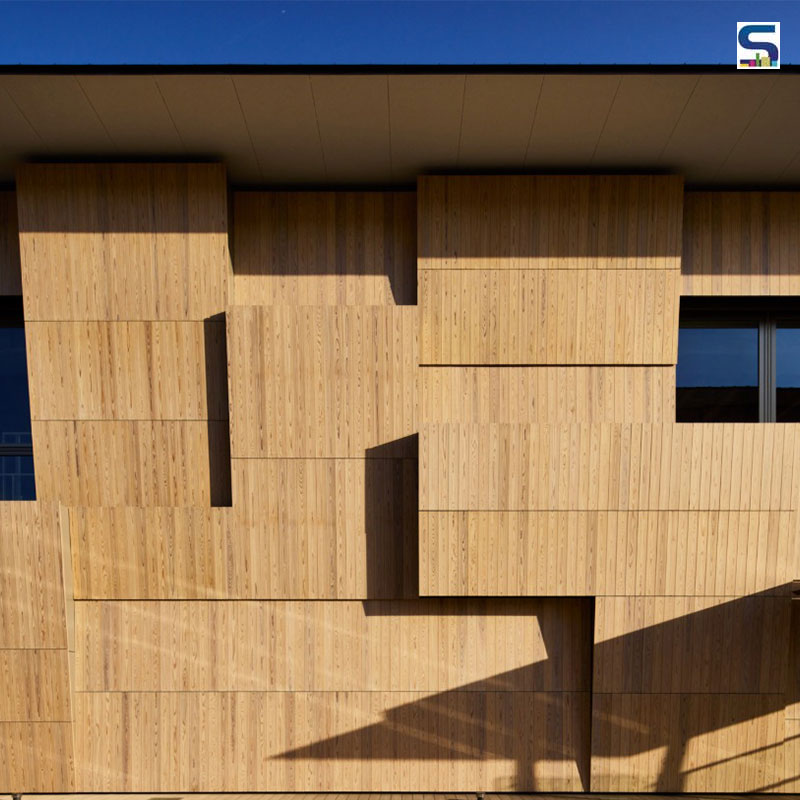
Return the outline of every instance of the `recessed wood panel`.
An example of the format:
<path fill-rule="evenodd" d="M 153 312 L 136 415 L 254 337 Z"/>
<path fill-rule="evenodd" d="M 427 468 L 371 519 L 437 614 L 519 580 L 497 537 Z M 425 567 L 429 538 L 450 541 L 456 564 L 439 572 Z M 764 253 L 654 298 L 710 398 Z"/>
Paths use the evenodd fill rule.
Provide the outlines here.
<path fill-rule="evenodd" d="M 212 492 L 209 475 L 220 473 L 229 459 L 224 439 L 227 435 L 227 424 L 223 422 L 187 421 L 34 421 L 32 425 L 37 494 L 42 499 L 57 500 L 66 505 L 190 505 L 207 506 L 211 504 Z"/>
<path fill-rule="evenodd" d="M 71 725 L 67 722 L 49 722 L 0 722 L 0 785 L 4 787 L 24 788 L 26 792 L 74 792 L 72 738 Z"/>
<path fill-rule="evenodd" d="M 420 593 L 427 595 L 478 596 L 563 595 L 733 596 L 759 592 L 786 596 L 795 571 L 786 555 L 796 537 L 797 512 L 685 511 L 429 511 L 420 513 Z"/>
<path fill-rule="evenodd" d="M 16 178 L 25 320 L 202 320 L 225 309 L 231 267 L 227 241 L 227 192 L 224 166 L 213 164 L 28 164 L 20 167 Z"/>
<path fill-rule="evenodd" d="M 44 721 L 71 722 L 69 691 L 68 653 L 66 649 L 0 649 L 0 722 L 40 722 Z"/>
<path fill-rule="evenodd" d="M 419 415 L 420 424 L 456 422 L 462 423 L 601 422 L 672 422 L 675 417 L 675 371 L 673 367 L 446 367 L 428 366 L 419 371 L 420 392 Z"/>
<path fill-rule="evenodd" d="M 421 269 L 419 273 L 420 361 L 424 364 L 463 365 L 593 365 L 676 364 L 679 274 L 675 269 L 644 269 L 640 270 L 596 269 L 587 270 L 547 269 L 511 270 Z"/>
<path fill-rule="evenodd" d="M 797 507 L 800 476 L 797 451 L 800 440 L 795 425 L 769 424 L 598 424 L 594 425 L 458 424 L 423 425 L 420 436 L 420 510 L 452 510 L 791 510 Z"/>
<path fill-rule="evenodd" d="M 0 191 L 0 295 L 22 295 L 20 266 L 19 237 L 17 215 L 16 194 L 12 191 Z"/>
<path fill-rule="evenodd" d="M 586 756 L 588 693 L 558 693 L 454 691 L 435 695 L 399 692 L 83 693 L 76 694 L 76 751 L 77 785 L 83 791 L 331 791 L 431 791 L 448 787 L 453 791 L 473 791 L 501 786 L 508 790 L 580 790 L 585 787 L 577 764 Z"/>
<path fill-rule="evenodd" d="M 403 691 L 442 692 L 457 688 L 462 691 L 588 691 L 589 683 L 588 662 L 592 638 L 590 606 L 582 600 L 433 600 L 413 601 L 335 602 L 279 601 L 243 602 L 80 602 L 76 604 L 77 657 L 76 686 L 78 691 Z"/>
<path fill-rule="evenodd" d="M 735 192 L 717 191 L 712 192 L 688 192 L 685 199 L 683 236 L 682 293 L 690 295 L 800 295 L 800 192 Z"/>
<path fill-rule="evenodd" d="M 416 195 L 412 192 L 310 192 L 234 192 L 234 302 L 239 305 L 378 305 L 411 304 L 416 303 Z"/>
<path fill-rule="evenodd" d="M 34 420 L 175 420 L 228 419 L 226 375 L 209 374 L 208 365 L 226 361 L 224 320 L 201 322 L 27 322 L 26 327 L 31 413 Z"/>
<path fill-rule="evenodd" d="M 416 382 L 417 378 L 416 309 L 369 307 L 356 308 L 314 307 L 293 308 L 276 306 L 268 308 L 233 308 L 228 331 L 230 362 L 232 456 L 237 457 L 366 457 L 371 449 L 416 434 Z"/>

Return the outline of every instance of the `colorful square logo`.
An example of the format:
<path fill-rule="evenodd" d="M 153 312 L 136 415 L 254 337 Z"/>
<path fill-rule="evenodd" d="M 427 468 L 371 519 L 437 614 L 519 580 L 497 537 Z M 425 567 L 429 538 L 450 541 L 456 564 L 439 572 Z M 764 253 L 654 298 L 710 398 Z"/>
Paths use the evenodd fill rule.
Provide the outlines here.
<path fill-rule="evenodd" d="M 780 69 L 780 22 L 737 22 L 737 69 Z"/>

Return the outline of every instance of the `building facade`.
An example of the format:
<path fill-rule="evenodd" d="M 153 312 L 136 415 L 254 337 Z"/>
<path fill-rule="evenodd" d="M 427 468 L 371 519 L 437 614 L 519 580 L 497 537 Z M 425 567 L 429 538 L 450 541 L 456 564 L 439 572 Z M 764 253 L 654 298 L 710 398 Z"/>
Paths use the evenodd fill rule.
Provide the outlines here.
<path fill-rule="evenodd" d="M 0 134 L 0 162 L 14 178 L 0 195 L 0 286 L 10 349 L 24 339 L 24 371 L 7 370 L 5 395 L 28 394 L 2 424 L 11 435 L 24 407 L 31 438 L 4 439 L 0 548 L 0 793 L 136 792 L 800 792 L 800 604 L 792 593 L 800 574 L 800 344 L 800 225 L 799 160 L 782 140 L 745 149 L 755 117 L 732 132 L 702 119 L 711 102 L 739 104 L 788 92 L 782 78 L 682 76 L 560 76 L 441 76 L 264 76 L 3 76 L 5 92 L 39 138 Z M 251 138 L 232 143 L 222 80 L 230 80 L 245 110 Z M 456 163 L 441 130 L 453 80 L 462 90 Z M 389 171 L 369 109 L 389 80 Z M 95 144 L 71 94 L 77 82 L 114 147 Z M 149 99 L 155 84 L 182 145 L 170 150 Z M 209 101 L 201 131 L 177 87 Z M 317 117 L 307 119 L 302 98 L 310 79 Z M 767 176 L 756 188 L 745 169 L 751 163 Z"/>

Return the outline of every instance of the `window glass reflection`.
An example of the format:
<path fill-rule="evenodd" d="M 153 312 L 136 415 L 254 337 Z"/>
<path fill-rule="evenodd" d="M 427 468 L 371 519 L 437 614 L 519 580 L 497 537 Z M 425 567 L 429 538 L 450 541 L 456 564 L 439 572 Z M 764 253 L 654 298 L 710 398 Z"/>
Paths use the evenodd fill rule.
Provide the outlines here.
<path fill-rule="evenodd" d="M 31 444 L 31 429 L 27 377 L 24 328 L 20 327 L 0 327 L 0 444 Z"/>
<path fill-rule="evenodd" d="M 800 328 L 778 327 L 776 333 L 776 421 L 781 422 L 795 422 L 800 421 Z"/>

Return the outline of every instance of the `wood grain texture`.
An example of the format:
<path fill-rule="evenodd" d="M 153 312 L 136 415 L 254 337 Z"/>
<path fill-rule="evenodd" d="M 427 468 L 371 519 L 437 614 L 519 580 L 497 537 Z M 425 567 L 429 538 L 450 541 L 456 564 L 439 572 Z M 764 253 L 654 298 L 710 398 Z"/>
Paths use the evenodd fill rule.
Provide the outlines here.
<path fill-rule="evenodd" d="M 419 370 L 419 423 L 496 423 L 639 422 L 672 422 L 675 418 L 675 371 L 673 367 L 461 367 L 457 368 L 430 366 Z"/>
<path fill-rule="evenodd" d="M 19 242 L 16 196 L 14 191 L 0 191 L 0 295 L 14 295 L 18 296 L 22 294 L 21 280 Z"/>
<path fill-rule="evenodd" d="M 420 432 L 420 510 L 789 510 L 796 509 L 800 478 L 797 453 L 800 442 L 796 426 L 783 424 L 599 424 L 595 425 L 477 424 L 427 424 Z"/>
<path fill-rule="evenodd" d="M 432 696 L 416 692 L 77 693 L 76 698 L 76 743 L 77 785 L 84 791 L 215 791 L 325 791 L 336 785 L 343 791 L 429 791 L 445 786 L 462 791 L 501 786 L 507 789 L 580 790 L 582 784 L 576 761 L 585 755 L 588 693 L 472 692 L 456 691 Z M 129 720 L 126 731 L 117 724 L 120 719 Z"/>
<path fill-rule="evenodd" d="M 416 196 L 412 192 L 245 192 L 233 193 L 234 223 L 234 303 L 238 305 L 378 305 L 411 304 L 416 303 Z"/>
<path fill-rule="evenodd" d="M 463 596 L 586 595 L 713 597 L 718 595 L 737 596 L 762 592 L 786 597 L 794 571 L 786 556 L 796 536 L 797 512 L 771 511 L 594 511 L 453 511 L 420 513 L 420 592 L 425 595 Z"/>
<path fill-rule="evenodd" d="M 67 722 L 0 722 L 0 786 L 23 789 L 27 792 L 72 792 L 75 786 L 74 779 L 71 725 Z"/>
<path fill-rule="evenodd" d="M 686 193 L 684 207 L 682 282 L 682 293 L 688 295 L 800 295 L 800 192 L 761 192 L 707 191 Z"/>
<path fill-rule="evenodd" d="M 155 601 L 77 602 L 77 691 L 295 691 L 444 692 L 455 688 L 464 691 L 588 691 L 591 629 L 591 606 L 581 600 L 433 600 L 417 601 L 359 601 L 161 602 Z"/>
<path fill-rule="evenodd" d="M 18 169 L 17 182 L 22 280 L 26 320 L 200 320 L 225 310 L 231 268 L 228 247 L 227 193 L 224 166 L 212 164 L 25 164 Z"/>
<path fill-rule="evenodd" d="M 27 322 L 26 341 L 28 353 L 31 415 L 34 420 L 177 420 L 228 419 L 226 376 L 208 375 L 206 364 L 226 361 L 224 320 L 200 322 L 83 322 Z"/>
<path fill-rule="evenodd" d="M 37 492 L 38 497 L 72 506 L 181 505 L 211 505 L 212 490 L 209 473 L 222 470 L 229 460 L 226 445 L 227 424 L 223 422 L 183 421 L 34 421 L 32 425 Z M 217 459 L 225 464 L 214 464 Z"/>
<path fill-rule="evenodd" d="M 67 655 L 67 649 L 0 649 L 0 722 L 71 722 Z"/>
<path fill-rule="evenodd" d="M 656 269 L 632 270 L 608 269 L 575 270 L 559 269 L 500 270 L 420 269 L 419 274 L 420 360 L 422 364 L 465 365 L 595 365 L 676 364 L 679 278 L 678 270 Z"/>
<path fill-rule="evenodd" d="M 416 310 L 412 308 L 376 307 L 271 307 L 232 308 L 228 329 L 232 418 L 230 425 L 233 457 L 365 457 L 372 448 L 416 433 L 416 389 L 418 356 L 416 344 Z"/>

